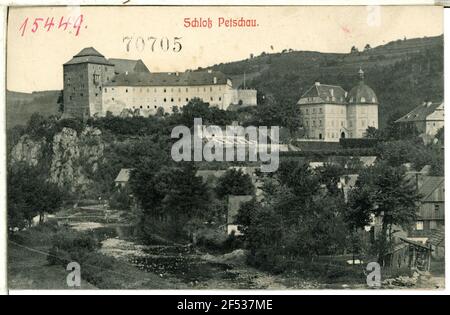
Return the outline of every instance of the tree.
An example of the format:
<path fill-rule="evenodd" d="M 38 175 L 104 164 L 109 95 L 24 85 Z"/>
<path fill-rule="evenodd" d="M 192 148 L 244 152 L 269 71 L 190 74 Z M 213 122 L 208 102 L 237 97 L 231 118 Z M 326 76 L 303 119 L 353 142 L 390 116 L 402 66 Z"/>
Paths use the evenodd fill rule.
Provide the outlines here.
<path fill-rule="evenodd" d="M 256 109 L 255 123 L 260 126 L 279 126 L 286 127 L 291 133 L 295 133 L 301 125 L 300 109 L 295 103 L 291 103 L 287 101 L 277 101 L 273 95 L 266 95 L 262 104 L 258 105 Z"/>
<path fill-rule="evenodd" d="M 342 166 L 333 164 L 325 164 L 324 166 L 320 167 L 316 170 L 319 175 L 319 182 L 327 187 L 328 192 L 333 195 L 339 194 L 340 190 L 338 187 L 338 184 L 342 175 L 344 174 L 344 170 Z"/>
<path fill-rule="evenodd" d="M 22 228 L 31 225 L 32 219 L 38 214 L 42 223 L 44 213 L 52 213 L 58 209 L 62 203 L 62 196 L 61 192 L 55 184 L 49 183 L 37 167 L 32 167 L 25 163 L 16 163 L 8 166 L 7 187 L 8 221 L 8 226 L 10 231 L 16 228 Z"/>
<path fill-rule="evenodd" d="M 250 195 L 254 194 L 255 190 L 254 186 L 251 179 L 250 175 L 242 173 L 242 170 L 233 168 L 228 170 L 219 178 L 215 191 L 218 196 L 222 198 L 228 195 Z"/>
<path fill-rule="evenodd" d="M 167 221 L 171 227 L 170 235 L 177 238 L 184 235 L 184 228 L 189 221 L 197 219 L 206 220 L 210 218 L 209 206 L 211 200 L 211 196 L 207 186 L 203 183 L 201 178 L 196 176 L 196 168 L 194 168 L 192 163 L 184 163 L 179 166 L 166 165 L 160 164 L 152 160 L 147 160 L 141 164 L 132 172 L 130 184 L 134 195 L 143 208 L 141 220 L 141 224 L 145 224 L 159 220 Z M 144 234 L 150 233 L 151 234 L 155 232 L 144 229 Z"/>
<path fill-rule="evenodd" d="M 371 48 L 370 44 L 366 44 L 364 48 L 364 51 L 368 51 L 372 49 Z"/>
<path fill-rule="evenodd" d="M 351 52 L 349 52 L 353 54 L 354 53 L 358 53 L 359 51 L 357 47 L 356 46 L 352 46 L 351 48 Z"/>
<path fill-rule="evenodd" d="M 376 128 L 372 126 L 371 126 L 367 128 L 365 133 L 364 136 L 365 138 L 370 139 L 379 139 L 381 138 L 381 134 L 379 130 Z"/>
<path fill-rule="evenodd" d="M 371 214 L 381 220 L 381 230 L 376 246 L 379 261 L 382 262 L 384 257 L 392 243 L 392 227 L 399 226 L 406 228 L 416 219 L 417 204 L 419 197 L 414 186 L 404 180 L 405 170 L 401 167 L 393 167 L 385 162 L 378 162 L 374 166 L 364 169 L 361 173 L 354 188 L 351 191 L 349 195 L 349 211 L 346 218 L 349 225 L 353 228 L 364 228 L 371 220 Z"/>

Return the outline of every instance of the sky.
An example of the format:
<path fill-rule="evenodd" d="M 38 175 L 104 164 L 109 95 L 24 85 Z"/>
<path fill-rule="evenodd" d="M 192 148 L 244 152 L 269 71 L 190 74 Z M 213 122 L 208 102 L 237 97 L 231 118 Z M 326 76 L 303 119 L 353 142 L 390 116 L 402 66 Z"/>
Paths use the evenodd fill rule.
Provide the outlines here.
<path fill-rule="evenodd" d="M 172 72 L 209 66 L 219 63 L 247 59 L 252 53 L 256 56 L 263 52 L 279 52 L 286 49 L 347 53 L 353 45 L 361 49 L 368 43 L 373 47 L 398 39 L 441 35 L 443 31 L 443 7 L 423 6 L 352 6 L 323 6 L 297 7 L 287 6 L 267 7 L 263 6 L 249 7 L 204 6 L 198 7 L 185 6 L 171 7 L 166 6 L 156 7 L 112 7 L 100 6 L 96 7 L 29 7 L 11 8 L 8 17 L 7 44 L 7 89 L 22 92 L 62 89 L 63 68 L 62 64 L 68 61 L 83 48 L 92 46 L 108 58 L 142 59 L 151 72 L 167 71 Z M 256 20 L 257 27 L 218 27 L 218 21 L 220 17 L 225 18 Z M 73 26 L 65 30 L 58 28 L 60 17 L 76 19 L 81 13 L 84 17 L 77 36 Z M 212 28 L 186 28 L 183 22 L 187 19 L 212 19 Z M 44 26 L 47 17 L 53 17 L 54 25 L 47 30 Z M 173 52 L 180 48 L 173 44 L 177 36 L 182 46 L 180 52 Z M 44 18 L 37 21 L 37 30 L 33 32 L 33 23 L 36 18 Z M 132 37 L 128 51 L 126 42 Z M 166 52 L 166 37 L 170 45 Z M 155 36 L 154 51 L 150 50 L 153 42 Z M 142 46 L 141 38 L 146 41 Z M 26 20 L 26 26 L 21 28 Z"/>

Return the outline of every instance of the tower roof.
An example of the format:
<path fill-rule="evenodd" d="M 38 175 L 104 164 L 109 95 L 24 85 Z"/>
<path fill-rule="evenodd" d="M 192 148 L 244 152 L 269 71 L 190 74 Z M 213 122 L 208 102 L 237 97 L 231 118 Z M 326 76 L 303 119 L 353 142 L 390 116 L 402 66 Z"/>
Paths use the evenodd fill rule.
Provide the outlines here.
<path fill-rule="evenodd" d="M 360 76 L 360 81 L 356 86 L 352 88 L 348 94 L 348 102 L 351 104 L 359 104 L 363 103 L 374 104 L 378 104 L 378 100 L 376 95 L 372 88 L 371 88 L 367 85 L 364 82 L 364 71 L 360 68 L 358 72 L 359 78 Z"/>
<path fill-rule="evenodd" d="M 113 65 L 112 63 L 108 61 L 105 57 L 94 48 L 92 47 L 88 47 L 83 49 L 78 53 L 79 54 L 74 55 L 72 59 L 64 64 L 65 65 L 78 64 L 87 63 L 91 63 L 105 65 Z"/>

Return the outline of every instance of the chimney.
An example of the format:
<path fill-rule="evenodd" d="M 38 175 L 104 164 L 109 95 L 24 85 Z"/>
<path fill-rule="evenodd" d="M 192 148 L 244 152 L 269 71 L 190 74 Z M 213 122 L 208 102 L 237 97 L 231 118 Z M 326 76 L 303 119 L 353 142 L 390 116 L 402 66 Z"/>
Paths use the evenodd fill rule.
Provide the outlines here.
<path fill-rule="evenodd" d="M 128 71 L 127 72 L 126 70 L 125 75 L 128 75 Z"/>
<path fill-rule="evenodd" d="M 334 89 L 330 89 L 330 93 L 333 98 L 334 96 Z"/>
<path fill-rule="evenodd" d="M 212 73 L 212 70 L 210 69 L 209 68 L 208 73 Z"/>
<path fill-rule="evenodd" d="M 320 86 L 320 82 L 315 82 L 316 87 L 317 86 Z"/>
<path fill-rule="evenodd" d="M 214 77 L 213 79 L 213 83 L 216 84 L 217 84 L 217 77 Z"/>
<path fill-rule="evenodd" d="M 427 103 L 427 107 L 431 106 L 432 104 L 432 102 L 430 101 L 428 102 Z"/>

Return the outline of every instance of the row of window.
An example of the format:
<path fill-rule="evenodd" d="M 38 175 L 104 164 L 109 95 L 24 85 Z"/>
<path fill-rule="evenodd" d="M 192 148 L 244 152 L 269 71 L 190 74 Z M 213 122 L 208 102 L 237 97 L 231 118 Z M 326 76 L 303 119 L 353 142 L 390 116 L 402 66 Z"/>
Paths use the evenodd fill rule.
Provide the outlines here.
<path fill-rule="evenodd" d="M 341 97 L 337 99 L 335 96 L 328 96 L 324 99 L 329 102 L 329 101 L 336 102 L 338 99 L 340 102 L 344 102 L 344 97 Z M 306 98 L 308 102 L 314 102 L 315 98 L 316 97 L 308 97 Z"/>
<path fill-rule="evenodd" d="M 345 133 L 340 133 L 342 134 L 331 132 L 327 132 L 327 138 L 330 139 L 334 139 L 345 138 Z M 322 132 L 318 134 L 318 139 L 322 140 L 323 138 Z M 316 138 L 315 134 L 311 134 L 307 136 L 309 137 Z M 350 131 L 349 135 L 350 139 L 353 136 L 351 132 Z"/>
<path fill-rule="evenodd" d="M 210 97 L 209 101 L 214 102 L 214 97 Z M 175 100 L 176 99 L 172 98 L 171 97 L 170 102 L 175 102 Z M 222 97 L 218 97 L 218 100 L 219 102 L 222 101 Z M 165 98 L 164 97 L 163 102 L 167 102 L 168 100 L 169 99 Z M 178 98 L 178 102 L 180 102 L 183 100 L 180 98 Z M 185 98 L 185 101 L 188 102 L 189 100 L 189 98 Z M 113 97 L 110 99 L 113 101 L 115 101 L 115 98 Z M 133 103 L 137 102 L 136 101 L 136 99 L 133 99 Z M 157 102 L 156 98 L 155 100 L 154 98 L 154 102 Z M 202 97 L 201 99 L 203 100 Z M 97 97 L 97 94 L 96 95 Z"/>
<path fill-rule="evenodd" d="M 300 113 L 306 115 L 311 114 L 309 113 L 314 114 L 318 113 L 321 114 L 323 113 L 323 109 L 320 107 L 318 108 L 314 108 L 310 109 L 308 108 L 304 109 L 300 109 Z M 341 115 L 342 114 L 344 114 L 344 110 L 342 107 L 340 110 Z M 331 113 L 333 113 L 335 112 L 333 108 L 331 111 Z"/>
<path fill-rule="evenodd" d="M 144 92 L 144 89 L 145 89 L 147 93 L 149 93 L 151 88 L 139 88 L 139 92 Z M 163 92 L 166 93 L 169 89 L 167 88 L 163 88 Z M 203 92 L 206 92 L 208 88 L 204 87 L 203 87 Z M 104 88 L 104 93 L 106 93 L 108 92 L 108 88 Z M 157 88 L 153 88 L 153 90 L 156 94 L 158 90 Z M 189 88 L 187 86 L 184 91 L 189 92 Z M 209 87 L 209 91 L 211 92 L 213 91 L 213 87 Z M 125 92 L 128 93 L 130 89 L 126 87 Z M 170 88 L 170 92 L 174 92 L 174 88 Z M 181 94 L 182 88 L 178 88 L 178 92 L 180 92 Z M 197 92 L 200 92 L 200 87 L 197 87 Z M 221 87 L 219 86 L 220 87 L 215 87 L 220 91 L 221 91 Z M 131 90 L 134 91 L 138 89 L 133 87 Z M 115 89 L 110 87 L 111 91 L 114 91 Z"/>
<path fill-rule="evenodd" d="M 329 123 L 333 128 L 335 125 L 338 126 L 338 121 L 331 120 Z M 366 127 L 366 122 L 365 120 L 361 120 L 361 127 Z M 310 124 L 309 120 L 305 120 L 305 126 L 309 128 Z M 316 120 L 312 120 L 311 126 L 314 127 L 316 127 Z M 340 125 L 341 127 L 345 127 L 345 123 L 344 121 L 340 121 Z M 349 127 L 353 127 L 353 123 L 351 120 L 348 122 L 349 126 Z M 322 120 L 318 120 L 318 126 L 322 126 Z M 372 123 L 372 126 L 375 126 L 374 120 Z"/>

